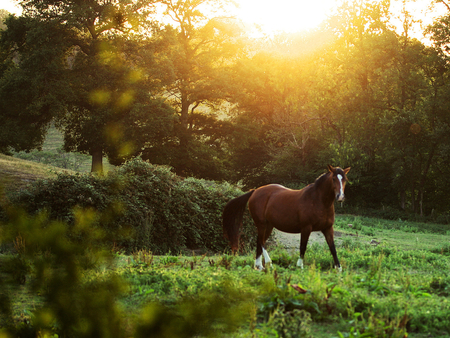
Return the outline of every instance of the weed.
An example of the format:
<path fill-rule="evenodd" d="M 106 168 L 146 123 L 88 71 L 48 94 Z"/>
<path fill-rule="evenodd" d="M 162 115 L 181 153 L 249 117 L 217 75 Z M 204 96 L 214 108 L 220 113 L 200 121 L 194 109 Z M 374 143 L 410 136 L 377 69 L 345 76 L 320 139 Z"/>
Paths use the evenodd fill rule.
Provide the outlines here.
<path fill-rule="evenodd" d="M 368 338 L 372 337 L 383 338 L 402 338 L 407 337 L 406 326 L 408 319 L 405 311 L 404 315 L 399 318 L 390 319 L 388 318 L 370 313 L 365 317 L 363 313 L 357 312 L 353 314 L 353 318 L 348 323 L 349 328 L 347 332 L 342 333 L 338 331 L 338 338 L 345 338 L 349 337 L 354 338 Z"/>
<path fill-rule="evenodd" d="M 311 337 L 311 331 L 310 326 L 312 321 L 310 313 L 304 310 L 295 309 L 291 311 L 286 311 L 285 306 L 280 306 L 273 312 L 269 319 L 268 323 L 278 334 L 278 336 L 284 338 Z"/>

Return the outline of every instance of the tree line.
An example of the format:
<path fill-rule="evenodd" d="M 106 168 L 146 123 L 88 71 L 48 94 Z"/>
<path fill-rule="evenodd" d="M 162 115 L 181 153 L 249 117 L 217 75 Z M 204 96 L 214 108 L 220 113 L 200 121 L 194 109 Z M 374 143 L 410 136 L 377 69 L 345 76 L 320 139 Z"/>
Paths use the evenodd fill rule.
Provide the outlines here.
<path fill-rule="evenodd" d="M 274 182 L 297 188 L 313 181 L 329 164 L 352 167 L 351 184 L 347 189 L 349 202 L 364 207 L 393 207 L 424 215 L 449 213 L 449 195 L 450 125 L 449 41 L 450 11 L 425 29 L 429 44 L 412 37 L 415 19 L 404 7 L 400 15 L 402 29 L 394 28 L 390 1 L 345 2 L 322 26 L 308 32 L 251 38 L 240 21 L 226 14 L 228 0 L 108 0 L 74 1 L 24 0 L 22 16 L 5 16 L 0 42 L 0 149 L 2 153 L 40 148 L 47 129 L 53 123 L 64 132 L 64 150 L 92 154 L 92 171 L 102 171 L 102 159 L 106 155 L 110 162 L 117 165 L 137 156 L 156 164 L 171 165 L 178 175 L 242 183 L 247 188 Z M 447 1 L 438 0 L 439 4 L 449 7 Z"/>

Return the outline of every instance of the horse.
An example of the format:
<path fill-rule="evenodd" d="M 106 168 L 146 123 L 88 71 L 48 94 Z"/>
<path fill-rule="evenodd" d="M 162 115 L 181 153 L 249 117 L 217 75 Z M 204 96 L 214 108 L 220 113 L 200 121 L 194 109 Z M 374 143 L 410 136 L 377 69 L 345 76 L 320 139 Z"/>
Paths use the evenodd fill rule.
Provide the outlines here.
<path fill-rule="evenodd" d="M 257 229 L 257 238 L 255 268 L 263 271 L 262 255 L 266 265 L 271 264 L 271 259 L 264 246 L 274 228 L 287 233 L 301 233 L 300 248 L 300 257 L 297 262 L 297 266 L 303 269 L 303 262 L 309 237 L 312 231 L 321 231 L 324 235 L 334 261 L 335 268 L 342 270 L 337 254 L 334 242 L 334 231 L 333 226 L 335 218 L 334 201 L 343 202 L 345 197 L 344 192 L 350 167 L 343 169 L 327 165 L 328 171 L 317 178 L 314 183 L 308 185 L 300 190 L 293 190 L 277 184 L 269 184 L 250 191 L 229 201 L 226 205 L 223 212 L 223 225 L 224 235 L 229 241 L 233 252 L 237 251 L 239 247 L 240 230 L 242 226 L 243 215 L 247 204 L 252 218 Z"/>

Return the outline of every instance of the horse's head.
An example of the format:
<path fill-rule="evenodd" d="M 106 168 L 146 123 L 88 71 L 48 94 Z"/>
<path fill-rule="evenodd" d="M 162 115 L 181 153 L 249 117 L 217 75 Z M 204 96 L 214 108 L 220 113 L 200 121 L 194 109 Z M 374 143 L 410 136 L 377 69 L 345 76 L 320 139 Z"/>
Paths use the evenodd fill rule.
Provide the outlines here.
<path fill-rule="evenodd" d="M 334 167 L 330 165 L 328 165 L 328 169 L 330 173 L 332 173 L 333 186 L 335 195 L 338 202 L 343 202 L 345 198 L 344 192 L 346 183 L 347 181 L 347 174 L 350 170 L 350 167 L 343 169 L 339 167 Z"/>

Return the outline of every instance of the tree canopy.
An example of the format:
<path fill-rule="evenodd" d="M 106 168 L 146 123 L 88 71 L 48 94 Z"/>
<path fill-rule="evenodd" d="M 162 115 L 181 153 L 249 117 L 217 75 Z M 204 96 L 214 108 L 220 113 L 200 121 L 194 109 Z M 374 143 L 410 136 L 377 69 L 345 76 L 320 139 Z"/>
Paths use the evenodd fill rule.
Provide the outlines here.
<path fill-rule="evenodd" d="M 298 188 L 310 182 L 330 164 L 352 167 L 352 182 L 348 189 L 348 198 L 353 204 L 365 207 L 389 206 L 422 214 L 447 214 L 450 196 L 447 192 L 448 161 L 450 157 L 450 137 L 449 36 L 450 14 L 440 17 L 424 31 L 429 39 L 427 44 L 411 36 L 414 17 L 406 9 L 394 14 L 389 1 L 346 2 L 322 25 L 313 31 L 256 38 L 246 35 L 245 26 L 224 11 L 229 2 L 224 0 L 88 1 L 24 0 L 24 16 L 7 18 L 0 39 L 0 116 L 0 151 L 29 150 L 40 146 L 49 125 L 54 122 L 65 133 L 65 150 L 86 152 L 93 156 L 93 170 L 101 170 L 101 160 L 105 154 L 114 165 L 139 155 L 153 163 L 171 165 L 179 175 L 240 182 L 249 188 L 268 183 L 279 183 Z M 393 27 L 393 18 L 401 21 L 400 28 Z"/>

